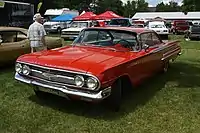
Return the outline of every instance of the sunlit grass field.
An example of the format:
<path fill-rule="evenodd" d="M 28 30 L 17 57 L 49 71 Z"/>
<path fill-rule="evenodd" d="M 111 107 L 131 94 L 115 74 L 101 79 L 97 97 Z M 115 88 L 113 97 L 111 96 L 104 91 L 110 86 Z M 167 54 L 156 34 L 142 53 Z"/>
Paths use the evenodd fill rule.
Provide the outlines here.
<path fill-rule="evenodd" d="M 31 87 L 27 85 L 18 82 L 14 80 L 14 69 L 13 67 L 2 69 L 0 71 L 0 133 L 200 133 L 200 42 L 194 41 L 187 42 L 183 40 L 182 36 L 171 36 L 170 39 L 177 39 L 181 41 L 182 51 L 182 55 L 173 63 L 171 65 L 168 73 L 163 75 L 157 75 L 138 87 L 129 94 L 127 95 L 122 104 L 122 107 L 120 111 L 115 113 L 106 108 L 101 104 L 91 104 L 83 102 L 68 101 L 64 99 L 54 96 L 50 96 L 45 99 L 41 100 L 36 97 Z"/>

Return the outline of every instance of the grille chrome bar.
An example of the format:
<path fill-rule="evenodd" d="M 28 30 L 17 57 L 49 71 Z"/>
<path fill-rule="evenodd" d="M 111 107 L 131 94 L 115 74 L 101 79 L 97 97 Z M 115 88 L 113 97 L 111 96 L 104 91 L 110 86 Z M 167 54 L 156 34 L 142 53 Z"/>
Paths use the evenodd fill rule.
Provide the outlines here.
<path fill-rule="evenodd" d="M 55 74 L 51 72 L 46 72 L 44 69 L 43 71 L 39 70 L 31 69 L 30 77 L 35 78 L 44 79 L 55 82 L 68 84 L 71 85 L 75 85 L 74 82 L 74 77 L 70 77 L 58 74 Z"/>
<path fill-rule="evenodd" d="M 59 75 L 56 74 L 55 77 L 60 78 L 62 78 L 70 80 L 74 80 L 74 77 L 71 77 Z M 32 69 L 31 72 L 34 72 L 39 74 L 43 74 L 44 72 L 38 70 Z"/>
<path fill-rule="evenodd" d="M 53 73 L 57 75 L 58 73 L 59 75 L 62 74 L 65 76 L 70 77 L 74 77 L 76 75 L 81 75 L 85 77 L 85 78 L 90 77 L 92 77 L 98 81 L 98 87 L 93 91 L 96 91 L 100 89 L 101 87 L 101 83 L 98 78 L 90 73 L 84 72 L 79 72 L 67 70 L 54 68 L 50 67 L 42 66 L 34 64 L 21 61 L 17 61 L 17 63 L 19 63 L 30 66 L 31 70 L 32 68 L 34 72 L 36 69 L 36 72 L 42 71 L 47 72 L 55 72 Z M 64 83 L 57 82 L 59 81 L 54 82 L 52 83 L 59 84 L 65 84 L 66 86 L 76 88 L 88 90 L 87 86 L 79 87 L 76 86 L 73 80 L 73 84 L 68 84 L 66 81 L 66 79 Z M 35 77 L 36 79 L 41 80 L 45 80 L 49 81 L 48 79 L 44 79 Z M 29 78 L 34 78 L 32 77 L 31 77 Z M 69 79 L 68 81 L 70 81 Z M 40 74 L 41 76 L 41 73 Z M 69 75 L 71 76 L 68 76 Z"/>

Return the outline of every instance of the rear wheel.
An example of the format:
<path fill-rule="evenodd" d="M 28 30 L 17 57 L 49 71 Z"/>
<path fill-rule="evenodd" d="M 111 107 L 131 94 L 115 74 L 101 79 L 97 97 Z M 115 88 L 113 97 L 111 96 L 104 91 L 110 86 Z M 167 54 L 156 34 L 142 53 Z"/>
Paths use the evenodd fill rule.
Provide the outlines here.
<path fill-rule="evenodd" d="M 114 111 L 119 111 L 120 109 L 121 100 L 122 96 L 122 82 L 120 79 L 115 82 L 114 83 L 112 86 L 111 94 L 108 98 L 107 100 L 109 107 L 110 108 Z"/>

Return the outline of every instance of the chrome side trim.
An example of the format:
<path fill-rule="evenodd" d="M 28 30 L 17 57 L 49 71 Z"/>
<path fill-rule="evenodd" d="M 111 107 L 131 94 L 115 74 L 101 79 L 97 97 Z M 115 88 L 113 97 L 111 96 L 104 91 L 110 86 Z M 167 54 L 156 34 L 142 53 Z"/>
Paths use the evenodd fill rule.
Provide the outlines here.
<path fill-rule="evenodd" d="M 101 85 L 101 83 L 99 79 L 95 76 L 89 73 L 85 72 L 76 72 L 68 70 L 59 69 L 48 67 L 46 67 L 42 66 L 29 63 L 28 63 L 21 61 L 17 61 L 17 63 L 25 64 L 28 65 L 41 68 L 46 69 L 58 71 L 62 72 L 66 72 L 76 74 L 84 75 L 92 77 L 97 80 L 99 85 L 97 89 L 94 90 L 96 90 L 100 89 Z"/>
<path fill-rule="evenodd" d="M 165 56 L 169 54 L 173 53 L 179 50 L 180 50 L 180 48 L 176 48 L 176 49 L 170 51 L 162 55 Z"/>
<path fill-rule="evenodd" d="M 60 91 L 68 95 L 72 95 L 81 97 L 95 100 L 102 100 L 108 97 L 111 93 L 111 87 L 109 87 L 97 93 L 93 93 L 83 92 L 80 90 L 76 90 L 72 89 L 62 86 L 60 87 L 54 86 L 43 84 L 33 80 L 28 79 L 23 77 L 17 73 L 15 75 L 15 79 L 22 82 L 32 85 L 34 85 L 42 87 L 51 89 L 55 90 Z M 106 93 L 107 93 L 107 95 L 103 95 Z"/>
<path fill-rule="evenodd" d="M 179 51 L 176 51 L 166 56 L 161 59 L 163 61 L 168 58 L 172 56 L 177 54 L 177 57 L 179 53 L 176 53 Z"/>
<path fill-rule="evenodd" d="M 151 52 L 152 53 L 156 53 L 165 49 L 168 48 L 173 47 L 165 44 L 166 45 L 162 46 L 161 47 L 156 49 Z"/>

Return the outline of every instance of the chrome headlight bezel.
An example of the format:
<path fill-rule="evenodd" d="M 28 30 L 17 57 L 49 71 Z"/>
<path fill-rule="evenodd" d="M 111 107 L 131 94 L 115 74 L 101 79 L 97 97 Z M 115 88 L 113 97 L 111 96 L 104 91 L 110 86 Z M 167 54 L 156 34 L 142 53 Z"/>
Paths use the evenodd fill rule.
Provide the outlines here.
<path fill-rule="evenodd" d="M 15 71 L 18 73 L 22 73 L 23 67 L 21 63 L 16 63 L 15 66 Z"/>
<path fill-rule="evenodd" d="M 88 88 L 88 89 L 93 90 L 97 89 L 98 85 L 98 80 L 96 78 L 91 77 L 87 78 L 86 83 L 86 84 Z M 92 84 L 94 85 L 91 85 Z"/>
<path fill-rule="evenodd" d="M 74 82 L 77 87 L 83 87 L 85 83 L 85 80 L 83 76 L 78 75 L 74 77 Z M 81 83 L 78 83 L 79 82 Z"/>
<path fill-rule="evenodd" d="M 24 65 L 22 69 L 22 74 L 28 76 L 31 72 L 31 70 L 29 66 L 28 65 Z"/>

